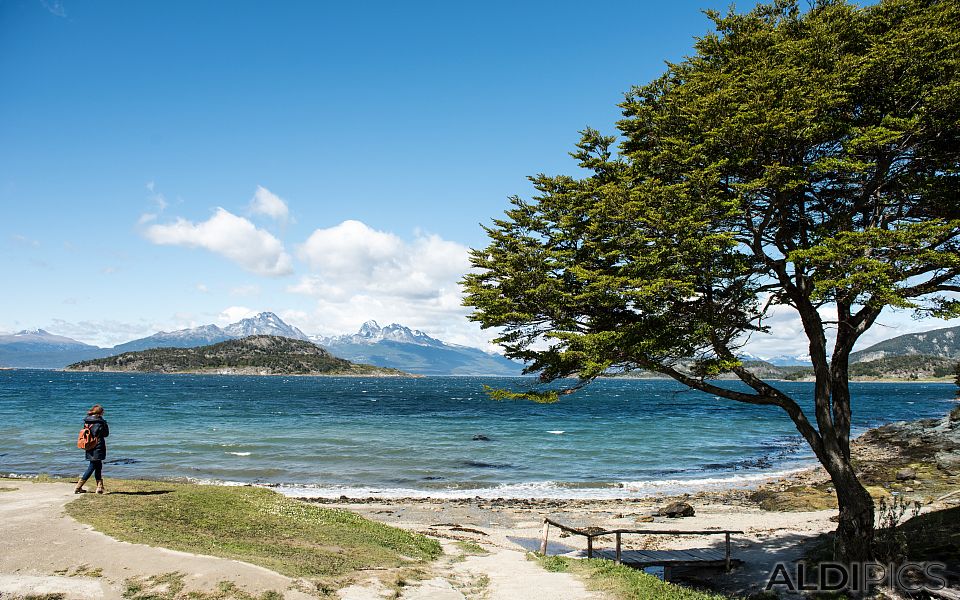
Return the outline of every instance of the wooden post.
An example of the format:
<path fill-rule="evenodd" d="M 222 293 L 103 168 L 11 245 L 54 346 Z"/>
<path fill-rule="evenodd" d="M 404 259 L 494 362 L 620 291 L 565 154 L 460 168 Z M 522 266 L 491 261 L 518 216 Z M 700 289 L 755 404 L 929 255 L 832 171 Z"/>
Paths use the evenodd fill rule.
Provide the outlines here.
<path fill-rule="evenodd" d="M 730 533 L 726 531 L 725 536 L 725 567 L 728 573 L 731 569 L 731 556 Z"/>
<path fill-rule="evenodd" d="M 548 539 L 549 525 L 550 527 L 549 521 L 545 519 L 544 521 L 543 530 L 542 540 L 540 548 L 540 553 L 545 556 L 547 555 Z"/>
<path fill-rule="evenodd" d="M 587 558 L 593 558 L 593 537 L 589 535 L 587 537 Z"/>
<path fill-rule="evenodd" d="M 621 556 L 621 533 L 617 531 L 616 536 L 616 559 L 615 561 L 618 565 L 622 563 Z"/>

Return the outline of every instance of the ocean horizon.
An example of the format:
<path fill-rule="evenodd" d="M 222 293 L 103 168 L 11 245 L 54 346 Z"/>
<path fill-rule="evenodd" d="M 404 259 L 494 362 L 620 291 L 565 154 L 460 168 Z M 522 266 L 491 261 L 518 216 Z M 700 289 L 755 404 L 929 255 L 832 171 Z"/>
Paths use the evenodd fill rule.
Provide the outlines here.
<path fill-rule="evenodd" d="M 111 428 L 104 477 L 177 479 L 233 485 L 267 484 L 286 494 L 305 497 L 562 498 L 578 499 L 633 498 L 725 487 L 749 486 L 814 465 L 815 459 L 787 416 L 778 408 L 742 404 L 687 389 L 674 381 L 655 379 L 604 379 L 553 405 L 489 399 L 482 386 L 527 390 L 536 382 L 531 378 L 469 377 L 371 378 L 181 375 L 13 370 L 0 372 L 0 415 L 8 425 L 8 442 L 0 451 L 0 474 L 22 477 L 43 473 L 74 478 L 86 464 L 74 441 L 85 411 L 94 403 L 104 404 Z M 854 433 L 889 422 L 941 416 L 955 406 L 955 386 L 948 383 L 869 383 L 852 383 Z M 775 382 L 809 409 L 812 383 Z"/>

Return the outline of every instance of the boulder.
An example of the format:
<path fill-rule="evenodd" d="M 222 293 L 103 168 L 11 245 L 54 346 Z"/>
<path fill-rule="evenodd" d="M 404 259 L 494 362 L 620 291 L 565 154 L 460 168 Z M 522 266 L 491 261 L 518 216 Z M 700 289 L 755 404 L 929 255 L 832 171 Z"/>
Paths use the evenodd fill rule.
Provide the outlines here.
<path fill-rule="evenodd" d="M 912 480 L 916 478 L 916 471 L 911 468 L 904 468 L 897 471 L 895 475 L 896 480 L 901 481 L 905 481 Z"/>
<path fill-rule="evenodd" d="M 945 472 L 949 475 L 960 475 L 960 451 L 956 450 L 944 451 L 938 452 L 935 456 L 936 464 L 939 469 Z"/>
<path fill-rule="evenodd" d="M 636 519 L 636 522 L 641 523 L 645 523 L 654 522 L 654 519 L 655 520 L 653 516 L 641 516 Z"/>
<path fill-rule="evenodd" d="M 685 502 L 673 502 L 662 508 L 657 512 L 658 516 L 663 516 L 672 518 L 687 517 L 692 517 L 695 513 L 694 508 L 689 504 Z"/>

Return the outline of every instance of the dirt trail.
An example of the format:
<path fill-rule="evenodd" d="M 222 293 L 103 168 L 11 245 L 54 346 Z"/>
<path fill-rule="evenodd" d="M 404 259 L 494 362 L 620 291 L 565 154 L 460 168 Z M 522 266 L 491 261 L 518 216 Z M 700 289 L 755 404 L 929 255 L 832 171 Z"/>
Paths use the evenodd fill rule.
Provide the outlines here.
<path fill-rule="evenodd" d="M 267 569 L 238 561 L 198 555 L 118 541 L 72 519 L 64 513 L 64 506 L 75 497 L 72 484 L 36 483 L 26 481 L 4 484 L 17 490 L 0 493 L 0 596 L 54 593 L 64 593 L 68 599 L 121 599 L 127 579 L 183 572 L 187 590 L 215 590 L 219 581 L 231 581 L 242 589 L 255 594 L 270 590 L 281 592 L 290 600 L 312 598 L 289 588 L 295 581 Z M 99 577 L 84 576 L 92 572 L 99 573 Z"/>
<path fill-rule="evenodd" d="M 118 541 L 74 520 L 65 514 L 64 506 L 76 497 L 69 483 L 5 482 L 4 487 L 18 489 L 0 493 L 0 597 L 52 594 L 64 594 L 67 599 L 121 599 L 128 580 L 179 572 L 185 574 L 186 591 L 214 591 L 220 581 L 230 581 L 246 592 L 257 594 L 271 590 L 281 592 L 287 600 L 301 600 L 314 597 L 290 588 L 297 582 L 270 570 L 243 562 Z M 480 556 L 467 555 L 451 541 L 443 540 L 445 555 L 428 569 L 433 578 L 410 582 L 400 590 L 403 600 L 599 600 L 602 596 L 589 592 L 572 575 L 547 572 L 526 558 L 525 553 L 504 540 L 483 545 L 490 553 Z M 372 579 L 341 590 L 342 600 L 380 600 L 393 596 L 395 591 Z"/>
<path fill-rule="evenodd" d="M 402 590 L 400 598 L 404 600 L 602 600 L 605 596 L 587 590 L 583 584 L 570 574 L 548 572 L 526 558 L 526 552 L 488 543 L 481 545 L 490 553 L 483 555 L 464 555 L 462 550 L 449 541 L 443 541 L 445 556 L 432 567 L 433 578 L 411 583 Z M 341 599 L 346 600 L 382 600 L 392 592 L 373 580 L 341 590 Z"/>

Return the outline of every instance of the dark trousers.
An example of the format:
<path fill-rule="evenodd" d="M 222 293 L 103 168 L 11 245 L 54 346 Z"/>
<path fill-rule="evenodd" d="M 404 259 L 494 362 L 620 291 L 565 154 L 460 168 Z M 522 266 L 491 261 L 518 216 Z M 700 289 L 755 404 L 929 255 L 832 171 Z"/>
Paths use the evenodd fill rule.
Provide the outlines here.
<path fill-rule="evenodd" d="M 102 480 L 102 460 L 90 460 L 88 467 L 80 479 L 87 480 L 91 475 L 91 474 L 95 475 L 95 480 L 99 482 Z"/>

